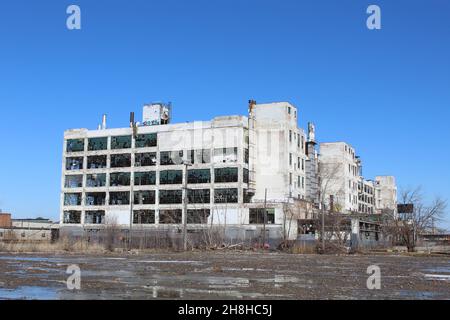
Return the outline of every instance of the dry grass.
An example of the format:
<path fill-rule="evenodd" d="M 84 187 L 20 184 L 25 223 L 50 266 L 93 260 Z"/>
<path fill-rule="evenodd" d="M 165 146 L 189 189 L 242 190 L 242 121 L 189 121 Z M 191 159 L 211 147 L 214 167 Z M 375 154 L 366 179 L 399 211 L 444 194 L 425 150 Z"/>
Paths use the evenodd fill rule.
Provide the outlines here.
<path fill-rule="evenodd" d="M 76 253 L 80 252 L 85 253 L 102 253 L 106 252 L 105 247 L 97 244 L 88 244 L 83 241 L 71 242 L 66 239 L 62 239 L 54 243 L 44 242 L 0 242 L 0 252 L 17 253 L 63 253 L 72 252 Z"/>

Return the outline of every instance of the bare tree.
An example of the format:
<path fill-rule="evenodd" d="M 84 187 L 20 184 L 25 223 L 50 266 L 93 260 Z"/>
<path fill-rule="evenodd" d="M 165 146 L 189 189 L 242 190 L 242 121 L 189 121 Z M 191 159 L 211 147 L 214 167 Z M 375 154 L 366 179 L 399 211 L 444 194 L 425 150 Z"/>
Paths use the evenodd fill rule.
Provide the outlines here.
<path fill-rule="evenodd" d="M 447 201 L 439 197 L 434 198 L 428 205 L 424 200 L 424 196 L 420 186 L 414 189 L 408 188 L 402 191 L 401 190 L 399 202 L 402 204 L 411 204 L 412 206 L 410 212 L 403 214 L 398 214 L 393 210 L 384 210 L 383 215 L 385 226 L 385 231 L 396 239 L 400 240 L 403 244 L 407 246 L 408 252 L 412 252 L 415 250 L 418 235 L 431 231 L 434 225 L 442 221 L 447 208 Z"/>

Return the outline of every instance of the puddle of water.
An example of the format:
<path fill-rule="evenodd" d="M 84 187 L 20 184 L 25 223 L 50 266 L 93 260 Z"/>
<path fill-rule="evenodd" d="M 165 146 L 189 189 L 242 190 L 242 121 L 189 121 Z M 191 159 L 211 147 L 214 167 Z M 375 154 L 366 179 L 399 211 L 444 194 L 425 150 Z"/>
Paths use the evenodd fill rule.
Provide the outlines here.
<path fill-rule="evenodd" d="M 420 291 L 416 291 L 402 290 L 397 293 L 401 296 L 403 296 L 408 298 L 419 299 L 432 299 L 435 295 L 436 294 L 432 292 Z"/>
<path fill-rule="evenodd" d="M 26 286 L 22 286 L 14 289 L 8 289 L 0 288 L 0 299 L 7 300 L 11 299 L 34 300 L 49 300 L 57 298 L 57 290 L 53 288 L 43 287 Z"/>
<path fill-rule="evenodd" d="M 426 280 L 435 280 L 450 281 L 450 275 L 446 275 L 432 274 L 427 274 L 423 275 L 428 279 Z"/>

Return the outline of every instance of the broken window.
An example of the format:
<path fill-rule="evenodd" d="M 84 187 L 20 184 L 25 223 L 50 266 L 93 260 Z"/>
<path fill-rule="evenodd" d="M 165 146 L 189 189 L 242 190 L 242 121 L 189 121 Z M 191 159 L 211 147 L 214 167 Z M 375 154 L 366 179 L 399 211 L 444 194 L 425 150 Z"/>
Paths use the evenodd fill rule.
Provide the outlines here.
<path fill-rule="evenodd" d="M 191 204 L 198 203 L 210 203 L 210 189 L 188 189 L 188 193 L 187 195 L 188 199 L 188 203 L 193 203 Z"/>
<path fill-rule="evenodd" d="M 181 184 L 182 182 L 182 170 L 163 170 L 165 171 L 160 171 L 160 184 Z"/>
<path fill-rule="evenodd" d="M 66 170 L 79 170 L 83 169 L 83 157 L 68 157 L 70 158 L 66 158 Z"/>
<path fill-rule="evenodd" d="M 88 151 L 94 151 L 103 150 L 107 150 L 108 144 L 108 138 L 106 137 L 101 137 L 97 138 L 89 138 L 88 141 Z"/>
<path fill-rule="evenodd" d="M 106 168 L 107 166 L 107 156 L 105 155 L 102 155 L 98 156 L 91 156 L 87 157 L 87 168 L 90 169 L 95 169 Z"/>
<path fill-rule="evenodd" d="M 63 222 L 63 223 L 70 224 L 80 224 L 81 222 L 81 211 L 78 211 L 70 210 L 68 211 L 64 211 Z"/>
<path fill-rule="evenodd" d="M 233 147 L 235 148 L 218 148 L 214 149 L 214 162 L 217 163 L 233 163 L 237 162 L 237 147 Z"/>
<path fill-rule="evenodd" d="M 208 222 L 208 218 L 210 215 L 210 209 L 195 209 L 191 210 L 187 210 L 187 223 L 190 224 L 205 224 Z"/>
<path fill-rule="evenodd" d="M 67 206 L 80 206 L 81 204 L 81 200 L 82 196 L 81 193 L 65 193 L 64 196 L 64 205 Z"/>
<path fill-rule="evenodd" d="M 138 205 L 151 204 L 155 204 L 155 191 L 153 190 L 147 190 L 145 191 L 135 191 L 134 194 L 134 204 Z"/>
<path fill-rule="evenodd" d="M 83 175 L 66 175 L 65 178 L 65 188 L 81 188 L 83 184 Z"/>
<path fill-rule="evenodd" d="M 86 187 L 102 187 L 106 186 L 106 174 L 104 173 L 100 173 L 102 174 L 88 174 L 86 178 Z"/>
<path fill-rule="evenodd" d="M 154 224 L 155 222 L 155 210 L 134 210 L 133 215 L 133 224 Z"/>
<path fill-rule="evenodd" d="M 247 189 L 243 189 L 243 203 L 251 203 L 251 200 L 254 194 L 255 193 L 250 193 Z"/>
<path fill-rule="evenodd" d="M 134 177 L 134 184 L 135 186 L 142 185 L 155 185 L 156 183 L 156 172 L 135 172 Z"/>
<path fill-rule="evenodd" d="M 260 208 L 250 208 L 249 211 L 249 223 L 252 224 L 274 224 L 275 222 L 275 209 L 273 208 L 266 208 L 268 209 Z M 266 211 L 266 215 L 264 214 Z"/>
<path fill-rule="evenodd" d="M 156 165 L 157 161 L 157 156 L 156 152 L 152 152 L 150 153 L 139 153 L 135 154 L 135 167 L 154 166 Z"/>
<path fill-rule="evenodd" d="M 110 192 L 110 196 L 109 203 L 111 205 L 129 205 L 130 203 L 130 193 L 128 192 Z"/>
<path fill-rule="evenodd" d="M 244 149 L 244 163 L 248 164 L 249 162 L 249 149 Z"/>
<path fill-rule="evenodd" d="M 180 190 L 159 190 L 159 203 L 162 204 L 181 204 L 182 202 L 182 191 Z"/>
<path fill-rule="evenodd" d="M 214 202 L 217 203 L 237 203 L 238 201 L 238 190 L 237 188 L 233 188 L 231 189 L 215 189 L 214 192 Z"/>
<path fill-rule="evenodd" d="M 116 136 L 111 138 L 111 149 L 126 149 L 131 148 L 131 145 L 132 141 L 131 136 Z"/>
<path fill-rule="evenodd" d="M 159 215 L 159 223 L 162 224 L 180 224 L 182 221 L 182 210 L 180 209 L 175 209 L 173 210 L 160 210 Z"/>
<path fill-rule="evenodd" d="M 66 148 L 66 152 L 80 152 L 84 151 L 84 139 L 70 139 L 68 140 L 67 141 Z"/>
<path fill-rule="evenodd" d="M 124 172 L 120 172 L 118 173 L 110 173 L 110 185 L 111 187 L 124 186 L 129 186 L 130 184 L 130 173 Z"/>
<path fill-rule="evenodd" d="M 218 183 L 223 182 L 238 182 L 238 168 L 216 168 L 215 170 L 214 168 L 215 179 L 214 177 L 214 182 Z"/>
<path fill-rule="evenodd" d="M 105 205 L 106 203 L 106 193 L 104 192 L 93 192 L 89 193 L 86 193 L 86 195 L 85 202 L 86 206 L 98 206 Z"/>
<path fill-rule="evenodd" d="M 98 211 L 86 211 L 85 214 L 85 224 L 104 224 L 105 222 L 105 211 L 101 210 L 96 210 Z"/>
<path fill-rule="evenodd" d="M 112 155 L 111 156 L 111 168 L 126 167 L 130 167 L 131 165 L 131 154 L 114 154 Z"/>
<path fill-rule="evenodd" d="M 245 183 L 249 183 L 249 170 L 245 168 L 243 170 L 243 182 Z"/>
<path fill-rule="evenodd" d="M 157 146 L 157 135 L 156 133 L 153 133 L 149 134 L 140 134 L 136 136 L 135 142 L 135 146 L 136 148 L 153 147 Z"/>
<path fill-rule="evenodd" d="M 187 153 L 187 160 L 192 164 L 203 164 L 210 163 L 211 159 L 210 150 L 208 149 L 200 149 L 196 150 L 189 150 Z"/>
<path fill-rule="evenodd" d="M 160 165 L 178 165 L 183 163 L 183 151 L 163 151 L 165 152 L 160 152 Z"/>
<path fill-rule="evenodd" d="M 195 169 L 193 170 L 188 170 L 188 183 L 192 184 L 203 183 L 210 183 L 211 181 L 211 176 L 210 169 Z"/>

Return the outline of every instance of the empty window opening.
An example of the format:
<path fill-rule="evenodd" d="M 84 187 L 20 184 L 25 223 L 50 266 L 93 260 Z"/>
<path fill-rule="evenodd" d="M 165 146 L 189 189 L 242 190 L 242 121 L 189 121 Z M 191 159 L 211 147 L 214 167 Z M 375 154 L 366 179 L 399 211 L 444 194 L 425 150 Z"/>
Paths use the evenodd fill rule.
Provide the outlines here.
<path fill-rule="evenodd" d="M 78 211 L 70 210 L 68 211 L 64 211 L 63 218 L 63 223 L 72 224 L 80 224 L 81 222 L 81 211 Z"/>
<path fill-rule="evenodd" d="M 131 165 L 131 154 L 113 154 L 115 155 L 111 155 L 111 168 L 126 167 L 130 167 Z"/>
<path fill-rule="evenodd" d="M 106 137 L 101 137 L 97 138 L 92 138 L 88 139 L 88 151 L 94 151 L 103 150 L 107 150 L 108 144 L 108 138 Z"/>
<path fill-rule="evenodd" d="M 101 210 L 96 210 L 98 211 L 86 211 L 85 214 L 85 224 L 104 224 L 105 222 L 105 211 Z"/>
<path fill-rule="evenodd" d="M 131 145 L 132 141 L 131 136 L 117 136 L 111 138 L 111 149 L 126 149 L 131 148 Z"/>
<path fill-rule="evenodd" d="M 160 171 L 160 184 L 164 185 L 165 184 L 181 184 L 182 182 L 182 170 L 163 170 L 165 171 Z"/>
<path fill-rule="evenodd" d="M 238 182 L 238 168 L 218 168 L 214 170 L 215 177 L 214 180 L 217 183 L 225 182 L 223 183 L 232 182 Z"/>
<path fill-rule="evenodd" d="M 68 152 L 80 152 L 84 151 L 84 139 L 69 139 L 68 141 L 67 139 L 66 150 Z"/>
<path fill-rule="evenodd" d="M 160 190 L 159 193 L 159 203 L 162 204 L 181 204 L 182 202 L 182 191 L 180 190 Z"/>
<path fill-rule="evenodd" d="M 188 183 L 191 184 L 206 183 L 210 183 L 211 181 L 211 174 L 210 169 L 195 169 L 193 170 L 188 170 Z"/>
<path fill-rule="evenodd" d="M 159 213 L 159 223 L 162 224 L 180 224 L 182 221 L 182 210 L 180 209 L 175 209 L 173 210 L 160 210 Z"/>
<path fill-rule="evenodd" d="M 160 152 L 160 165 L 178 165 L 183 163 L 183 151 L 163 151 L 165 152 Z"/>
<path fill-rule="evenodd" d="M 138 148 L 153 147 L 157 146 L 157 135 L 156 133 L 153 133 L 149 134 L 138 134 L 135 140 L 135 147 Z"/>
<path fill-rule="evenodd" d="M 139 185 L 155 185 L 156 183 L 156 172 L 136 172 L 134 175 L 134 185 L 138 186 Z"/>
<path fill-rule="evenodd" d="M 106 168 L 107 166 L 107 156 L 105 155 L 102 155 L 98 156 L 91 156 L 87 157 L 87 168 L 90 169 L 95 169 Z"/>
<path fill-rule="evenodd" d="M 247 189 L 243 189 L 243 202 L 246 203 L 251 203 L 252 198 L 254 194 L 254 193 L 249 192 Z"/>
<path fill-rule="evenodd" d="M 110 186 L 114 187 L 121 186 L 129 186 L 130 184 L 130 173 L 122 172 L 118 172 L 120 173 L 111 173 L 110 176 Z"/>
<path fill-rule="evenodd" d="M 111 205 L 129 205 L 130 203 L 130 193 L 128 192 L 110 192 L 110 196 L 109 203 Z"/>
<path fill-rule="evenodd" d="M 102 174 L 88 174 L 86 177 L 86 187 L 102 187 L 106 186 L 106 174 L 104 173 L 100 173 Z"/>
<path fill-rule="evenodd" d="M 237 147 L 233 147 L 235 148 L 218 148 L 214 149 L 214 162 L 217 163 L 233 163 L 237 162 L 238 159 L 237 154 Z"/>
<path fill-rule="evenodd" d="M 154 166 L 157 164 L 157 156 L 156 152 L 153 152 L 149 153 L 137 153 L 135 156 L 135 167 Z"/>
<path fill-rule="evenodd" d="M 243 182 L 245 183 L 249 183 L 249 170 L 245 168 L 243 170 Z"/>
<path fill-rule="evenodd" d="M 106 193 L 104 192 L 93 192 L 89 193 L 86 193 L 85 202 L 86 206 L 101 206 L 106 204 Z"/>
<path fill-rule="evenodd" d="M 217 203 L 237 203 L 238 201 L 238 190 L 237 188 L 233 188 L 231 189 L 215 189 L 214 192 L 214 202 Z"/>
<path fill-rule="evenodd" d="M 65 188 L 81 188 L 83 184 L 83 175 L 69 175 L 65 176 Z"/>
<path fill-rule="evenodd" d="M 188 196 L 187 194 L 188 199 L 188 203 L 194 204 L 199 203 L 210 203 L 210 189 L 188 189 Z"/>
<path fill-rule="evenodd" d="M 155 191 L 153 190 L 147 190 L 145 191 L 135 191 L 134 194 L 134 204 L 138 205 L 151 204 L 155 204 Z"/>
<path fill-rule="evenodd" d="M 133 224 L 154 224 L 155 222 L 155 210 L 134 210 L 133 215 Z"/>
<path fill-rule="evenodd" d="M 264 208 L 250 208 L 249 211 L 249 223 L 252 224 L 274 224 L 275 222 L 275 209 L 273 208 L 269 208 L 265 210 Z M 265 212 L 266 210 L 266 214 L 264 214 Z"/>
<path fill-rule="evenodd" d="M 244 163 L 248 164 L 249 162 L 249 149 L 244 149 Z"/>
<path fill-rule="evenodd" d="M 193 209 L 187 211 L 187 223 L 190 224 L 207 224 L 208 220 L 208 218 L 210 215 L 210 209 Z"/>
<path fill-rule="evenodd" d="M 81 204 L 81 200 L 82 196 L 81 193 L 67 193 L 65 194 L 64 195 L 64 205 L 67 206 L 80 206 Z"/>
<path fill-rule="evenodd" d="M 83 157 L 68 157 L 70 158 L 66 158 L 66 170 L 79 170 L 83 169 Z"/>
<path fill-rule="evenodd" d="M 196 150 L 189 150 L 187 153 L 187 161 L 193 164 L 203 164 L 210 163 L 211 161 L 211 154 L 209 149 L 200 149 Z"/>

